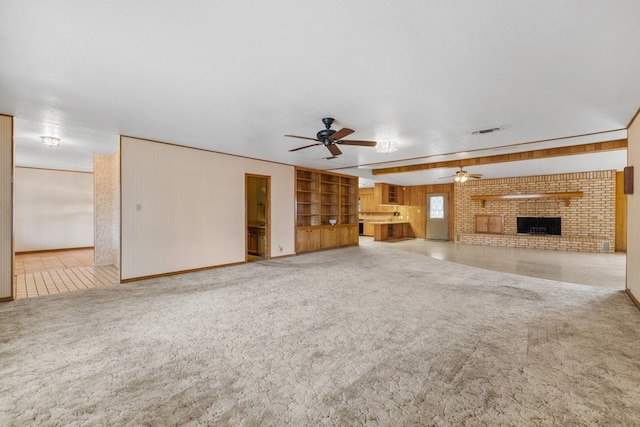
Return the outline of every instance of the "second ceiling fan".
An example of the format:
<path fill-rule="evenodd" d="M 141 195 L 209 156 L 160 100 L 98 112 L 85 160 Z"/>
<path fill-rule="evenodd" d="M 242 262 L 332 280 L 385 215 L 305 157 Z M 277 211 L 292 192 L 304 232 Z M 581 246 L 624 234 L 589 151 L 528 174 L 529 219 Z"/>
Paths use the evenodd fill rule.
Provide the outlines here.
<path fill-rule="evenodd" d="M 317 141 L 316 143 L 288 150 L 291 152 L 320 145 L 324 145 L 330 152 L 332 156 L 326 159 L 332 159 L 343 153 L 336 144 L 357 146 L 374 147 L 377 145 L 377 141 L 349 140 L 344 140 L 343 138 L 355 132 L 354 130 L 347 128 L 343 128 L 337 131 L 330 128 L 335 119 L 331 118 L 323 118 L 322 121 L 325 125 L 325 128 L 317 132 L 316 138 L 293 135 L 284 135 L 288 137 Z"/>
<path fill-rule="evenodd" d="M 450 178 L 453 177 L 455 182 L 463 182 L 468 181 L 466 180 L 470 178 L 473 179 L 478 179 L 482 178 L 482 174 L 471 174 L 464 170 L 462 166 L 460 166 L 460 170 L 458 171 L 453 175 L 442 177 L 440 179 Z"/>

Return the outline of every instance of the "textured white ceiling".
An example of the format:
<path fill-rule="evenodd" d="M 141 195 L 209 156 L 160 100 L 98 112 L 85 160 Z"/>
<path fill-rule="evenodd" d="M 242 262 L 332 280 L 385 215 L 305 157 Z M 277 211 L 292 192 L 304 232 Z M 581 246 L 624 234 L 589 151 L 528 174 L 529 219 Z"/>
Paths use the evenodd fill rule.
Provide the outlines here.
<path fill-rule="evenodd" d="M 120 134 L 140 137 L 301 166 L 339 170 L 373 179 L 370 168 L 439 160 L 443 152 L 456 159 L 520 150 L 500 146 L 593 133 L 585 137 L 546 142 L 547 147 L 620 138 L 640 104 L 640 1 L 527 0 L 441 1 L 370 0 L 348 1 L 169 1 L 165 0 L 55 1 L 26 1 L 0 0 L 0 113 L 15 115 L 16 165 L 91 170 L 93 153 L 115 153 Z M 352 139 L 398 139 L 400 151 L 385 156 L 370 148 L 342 147 L 343 156 L 327 161 L 328 152 L 323 146 L 288 153 L 308 141 L 283 137 L 284 133 L 314 137 L 326 115 L 336 118 L 334 129 L 349 127 L 356 130 Z M 590 160 L 585 156 L 479 167 L 470 171 L 492 177 L 624 167 L 624 151 Z M 437 182 L 452 169 L 383 176 L 381 180 L 409 185 Z M 62 146 L 54 149 L 41 146 L 38 136 L 49 133 L 62 138 Z M 501 126 L 501 132 L 473 137 L 471 131 Z"/>

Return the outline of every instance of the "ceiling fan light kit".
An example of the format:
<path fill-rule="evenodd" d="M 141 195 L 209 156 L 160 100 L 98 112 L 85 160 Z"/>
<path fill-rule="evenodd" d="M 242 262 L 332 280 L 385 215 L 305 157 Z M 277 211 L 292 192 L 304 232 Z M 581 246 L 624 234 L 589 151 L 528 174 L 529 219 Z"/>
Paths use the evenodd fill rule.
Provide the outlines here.
<path fill-rule="evenodd" d="M 331 155 L 330 157 L 326 157 L 326 159 L 333 159 L 342 154 L 342 152 L 336 144 L 370 147 L 377 147 L 377 141 L 345 140 L 343 138 L 355 132 L 354 130 L 347 128 L 343 128 L 337 131 L 330 128 L 335 119 L 331 118 L 323 118 L 322 121 L 326 128 L 318 131 L 315 138 L 293 135 L 284 135 L 288 137 L 317 141 L 316 143 L 288 150 L 291 152 L 316 146 L 323 145 L 330 151 Z"/>
<path fill-rule="evenodd" d="M 441 177 L 441 179 L 454 177 L 454 182 L 458 182 L 463 183 L 467 181 L 469 179 L 478 179 L 482 178 L 483 174 L 471 174 L 466 171 L 461 167 L 460 166 L 460 170 L 457 171 L 454 175 L 443 177 Z"/>

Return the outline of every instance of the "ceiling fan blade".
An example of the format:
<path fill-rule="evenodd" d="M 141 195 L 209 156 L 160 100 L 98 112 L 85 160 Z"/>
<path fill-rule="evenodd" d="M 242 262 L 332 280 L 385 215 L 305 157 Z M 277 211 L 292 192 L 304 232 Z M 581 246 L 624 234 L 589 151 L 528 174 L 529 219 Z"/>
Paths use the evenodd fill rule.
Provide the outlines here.
<path fill-rule="evenodd" d="M 331 135 L 331 139 L 335 141 L 339 140 L 355 132 L 354 130 L 347 128 L 342 128 Z"/>
<path fill-rule="evenodd" d="M 457 175 L 452 175 L 448 176 L 440 177 L 437 179 L 449 179 L 454 177 Z"/>
<path fill-rule="evenodd" d="M 372 141 L 352 140 L 342 140 L 340 141 L 335 141 L 336 143 L 346 145 L 365 146 L 370 147 L 374 147 L 377 145 L 377 141 Z"/>
<path fill-rule="evenodd" d="M 482 174 L 467 174 L 467 177 L 471 178 L 475 178 L 478 179 L 482 177 Z"/>
<path fill-rule="evenodd" d="M 313 144 L 296 148 L 289 150 L 289 152 L 297 151 L 303 149 L 308 148 L 319 145 L 322 145 L 322 143 L 315 143 L 317 144 Z"/>
<path fill-rule="evenodd" d="M 315 141 L 317 141 L 317 138 L 313 138 L 301 136 L 293 135 L 283 135 L 286 137 L 290 137 L 294 138 L 305 139 Z"/>
<path fill-rule="evenodd" d="M 327 145 L 327 147 L 333 156 L 338 156 L 343 153 L 339 149 L 336 145 L 330 144 L 332 145 Z"/>

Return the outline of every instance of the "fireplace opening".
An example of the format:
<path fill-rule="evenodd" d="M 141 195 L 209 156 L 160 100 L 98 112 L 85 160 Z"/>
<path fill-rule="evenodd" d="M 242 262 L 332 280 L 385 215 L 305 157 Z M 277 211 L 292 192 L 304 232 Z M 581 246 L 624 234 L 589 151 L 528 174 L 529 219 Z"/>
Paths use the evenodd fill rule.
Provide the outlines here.
<path fill-rule="evenodd" d="M 517 217 L 517 234 L 543 235 L 561 235 L 561 217 Z"/>

